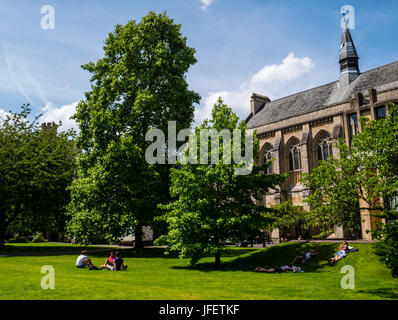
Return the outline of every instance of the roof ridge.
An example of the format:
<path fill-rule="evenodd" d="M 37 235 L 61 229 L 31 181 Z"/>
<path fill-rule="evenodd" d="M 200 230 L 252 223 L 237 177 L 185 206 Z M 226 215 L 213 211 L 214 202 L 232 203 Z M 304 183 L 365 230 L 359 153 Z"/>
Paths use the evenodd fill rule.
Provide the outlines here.
<path fill-rule="evenodd" d="M 304 93 L 308 91 L 310 91 L 316 89 L 333 84 L 337 82 L 339 80 L 331 82 L 321 85 L 308 89 L 298 92 L 282 97 L 274 100 L 271 100 L 271 103 L 277 101 L 290 97 Z"/>
<path fill-rule="evenodd" d="M 337 80 L 321 85 L 311 88 L 301 91 L 273 100 L 271 100 L 271 103 L 277 101 L 287 98 L 297 95 L 313 90 L 326 86 L 339 82 L 339 80 Z M 395 61 L 390 63 L 365 71 L 360 73 L 360 75 L 376 70 L 382 68 L 398 63 L 398 61 Z"/>
<path fill-rule="evenodd" d="M 361 72 L 361 74 L 366 73 L 382 68 L 395 64 L 397 64 L 398 62 L 398 60 L 390 63 L 388 63 L 386 64 L 372 69 L 366 70 L 368 71 Z"/>

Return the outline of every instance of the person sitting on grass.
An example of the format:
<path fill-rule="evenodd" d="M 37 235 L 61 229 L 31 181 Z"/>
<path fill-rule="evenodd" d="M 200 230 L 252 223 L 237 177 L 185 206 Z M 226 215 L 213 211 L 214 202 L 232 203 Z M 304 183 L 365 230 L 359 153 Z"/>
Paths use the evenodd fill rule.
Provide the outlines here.
<path fill-rule="evenodd" d="M 79 268 L 85 268 L 87 266 L 92 267 L 93 265 L 91 261 L 92 260 L 87 257 L 87 252 L 88 251 L 84 250 L 80 253 L 82 254 L 77 258 L 76 263 L 76 267 Z"/>
<path fill-rule="evenodd" d="M 312 257 L 319 254 L 319 253 L 318 249 L 313 247 L 307 252 L 301 251 L 301 255 L 295 257 L 292 262 L 291 265 L 295 265 L 296 261 L 301 260 L 301 263 L 303 263 L 310 259 Z"/>
<path fill-rule="evenodd" d="M 348 242 L 343 242 L 343 243 L 340 247 L 340 251 L 337 252 L 333 258 L 329 258 L 328 261 L 331 265 L 340 260 L 346 257 L 346 256 L 350 249 L 349 248 Z"/>
<path fill-rule="evenodd" d="M 301 271 L 301 268 L 299 267 L 287 265 L 285 265 L 278 268 L 268 268 L 270 269 L 260 267 L 256 267 L 254 270 L 254 272 L 275 273 L 280 273 L 288 271 L 299 272 Z"/>
<path fill-rule="evenodd" d="M 115 258 L 113 262 L 113 266 L 107 266 L 108 269 L 114 271 L 124 271 L 126 270 L 128 266 L 126 265 L 124 265 L 124 260 L 120 257 L 119 252 L 116 252 L 115 254 Z"/>
<path fill-rule="evenodd" d="M 280 241 L 281 243 L 285 243 L 289 241 L 288 238 L 284 237 L 281 237 Z"/>
<path fill-rule="evenodd" d="M 114 253 L 115 252 L 110 252 L 110 255 L 107 260 L 106 260 L 104 265 L 101 265 L 101 268 L 106 269 L 104 268 L 108 268 L 108 266 L 109 266 L 113 267 L 114 265 L 114 260 L 116 257 Z"/>

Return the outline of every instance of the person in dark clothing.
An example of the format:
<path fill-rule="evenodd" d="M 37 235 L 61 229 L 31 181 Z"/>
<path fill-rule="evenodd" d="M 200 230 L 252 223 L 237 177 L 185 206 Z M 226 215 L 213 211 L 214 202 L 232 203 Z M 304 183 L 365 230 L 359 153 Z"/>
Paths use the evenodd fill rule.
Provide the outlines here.
<path fill-rule="evenodd" d="M 115 255 L 116 257 L 113 262 L 114 265 L 110 268 L 110 270 L 115 271 L 125 271 L 127 269 L 127 265 L 124 265 L 124 260 L 120 257 L 119 252 L 116 252 Z"/>

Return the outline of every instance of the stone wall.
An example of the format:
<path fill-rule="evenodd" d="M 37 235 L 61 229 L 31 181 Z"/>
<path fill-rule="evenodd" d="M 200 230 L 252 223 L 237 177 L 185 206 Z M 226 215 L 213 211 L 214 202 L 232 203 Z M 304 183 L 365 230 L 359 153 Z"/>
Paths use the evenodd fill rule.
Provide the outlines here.
<path fill-rule="evenodd" d="M 350 140 L 349 115 L 356 113 L 358 117 L 364 116 L 375 120 L 375 108 L 385 105 L 388 110 L 388 102 L 398 102 L 398 86 L 378 92 L 371 88 L 366 93 L 356 93 L 350 100 L 338 105 L 331 106 L 325 109 L 308 114 L 287 119 L 256 128 L 260 142 L 261 158 L 265 150 L 271 148 L 274 161 L 272 168 L 274 173 L 280 173 L 289 172 L 288 155 L 288 149 L 291 142 L 296 139 L 300 142 L 301 160 L 301 170 L 289 173 L 288 181 L 283 184 L 277 190 L 273 190 L 264 198 L 263 205 L 269 207 L 282 201 L 291 200 L 294 205 L 301 206 L 307 211 L 311 208 L 303 201 L 309 196 L 309 191 L 302 184 L 299 179 L 302 173 L 310 173 L 318 164 L 317 146 L 319 138 L 328 134 L 334 145 L 339 137 L 345 138 L 348 144 Z M 371 235 L 366 233 L 366 230 L 374 230 L 377 221 L 370 216 L 369 210 L 361 210 L 362 239 L 371 239 Z M 339 228 L 332 237 L 340 238 L 344 236 L 344 231 Z M 333 157 L 339 157 L 337 147 L 333 147 Z M 276 229 L 272 235 L 279 234 Z"/>

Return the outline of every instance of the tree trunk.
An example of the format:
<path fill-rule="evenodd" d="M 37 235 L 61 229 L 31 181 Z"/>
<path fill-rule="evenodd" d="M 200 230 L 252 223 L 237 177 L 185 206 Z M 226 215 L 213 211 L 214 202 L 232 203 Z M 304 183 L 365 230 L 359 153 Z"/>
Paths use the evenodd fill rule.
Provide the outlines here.
<path fill-rule="evenodd" d="M 5 213 L 2 209 L 0 212 L 0 250 L 3 250 L 5 247 L 5 243 L 6 225 Z"/>
<path fill-rule="evenodd" d="M 0 250 L 3 250 L 5 247 L 5 230 L 2 225 L 1 227 L 0 225 Z"/>
<path fill-rule="evenodd" d="M 139 223 L 135 229 L 135 249 L 141 249 L 143 248 L 142 235 L 143 235 L 142 230 L 142 225 L 140 224 Z"/>
<path fill-rule="evenodd" d="M 221 259 L 220 252 L 216 252 L 215 257 L 215 264 L 217 267 L 221 265 Z"/>

